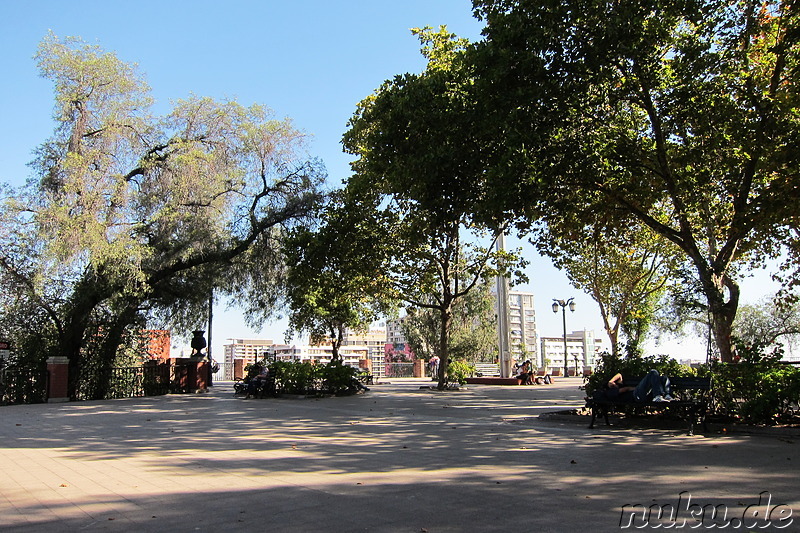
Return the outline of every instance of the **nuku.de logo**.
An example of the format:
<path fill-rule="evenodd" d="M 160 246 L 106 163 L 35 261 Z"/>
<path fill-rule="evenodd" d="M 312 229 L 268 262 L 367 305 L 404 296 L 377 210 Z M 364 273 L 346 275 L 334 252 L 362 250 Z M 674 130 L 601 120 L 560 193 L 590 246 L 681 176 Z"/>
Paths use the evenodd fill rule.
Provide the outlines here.
<path fill-rule="evenodd" d="M 622 507 L 619 525 L 621 529 L 641 529 L 648 528 L 675 529 L 724 528 L 749 530 L 770 528 L 783 529 L 793 524 L 793 509 L 785 504 L 773 504 L 771 492 L 764 491 L 759 494 L 757 502 L 746 506 L 738 505 L 730 509 L 726 503 L 700 503 L 694 501 L 689 491 L 679 492 L 677 504 L 669 503 L 664 504 L 654 503 L 648 506 L 641 504 L 627 504 Z"/>

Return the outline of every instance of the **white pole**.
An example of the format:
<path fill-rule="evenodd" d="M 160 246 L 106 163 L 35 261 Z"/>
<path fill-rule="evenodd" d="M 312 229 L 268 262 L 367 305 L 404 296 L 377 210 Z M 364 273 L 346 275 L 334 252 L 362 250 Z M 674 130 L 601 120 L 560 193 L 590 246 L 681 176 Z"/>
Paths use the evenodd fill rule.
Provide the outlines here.
<path fill-rule="evenodd" d="M 497 302 L 498 330 L 498 337 L 499 359 L 500 373 L 503 378 L 511 377 L 511 367 L 509 343 L 508 316 L 508 279 L 504 276 L 497 276 L 496 282 Z M 505 250 L 505 236 L 502 232 L 497 241 L 496 247 L 499 252 Z"/>

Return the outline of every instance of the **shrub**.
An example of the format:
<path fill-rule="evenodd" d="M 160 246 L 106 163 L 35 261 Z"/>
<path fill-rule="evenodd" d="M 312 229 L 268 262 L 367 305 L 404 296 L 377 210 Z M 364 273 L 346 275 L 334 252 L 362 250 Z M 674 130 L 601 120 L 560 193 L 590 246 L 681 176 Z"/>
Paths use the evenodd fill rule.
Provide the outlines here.
<path fill-rule="evenodd" d="M 298 394 L 307 394 L 315 390 L 315 380 L 318 374 L 317 366 L 306 362 L 296 362 L 277 361 L 269 364 L 269 371 L 275 376 L 276 389 L 279 393 Z"/>
<path fill-rule="evenodd" d="M 321 366 L 322 381 L 322 385 L 324 392 L 334 394 L 340 394 L 355 393 L 358 389 L 356 384 L 357 380 L 358 369 L 343 364 L 339 361 L 333 361 L 322 367 Z"/>
<path fill-rule="evenodd" d="M 772 361 L 755 363 L 746 362 L 735 364 L 714 363 L 708 371 L 713 377 L 713 386 L 712 409 L 713 413 L 755 424 L 771 424 L 791 421 L 800 402 L 800 369 Z"/>
<path fill-rule="evenodd" d="M 315 394 L 322 393 L 337 394 L 354 393 L 357 389 L 356 384 L 358 369 L 345 365 L 340 361 L 333 361 L 324 365 L 319 365 L 303 362 L 294 361 L 290 362 L 282 361 L 277 361 L 269 364 L 269 371 L 275 378 L 277 392 L 291 394 Z"/>
<path fill-rule="evenodd" d="M 476 367 L 473 365 L 464 361 L 455 361 L 451 360 L 448 365 L 447 374 L 447 383 L 457 383 L 461 385 L 466 383 L 466 378 L 473 375 L 476 371 Z"/>

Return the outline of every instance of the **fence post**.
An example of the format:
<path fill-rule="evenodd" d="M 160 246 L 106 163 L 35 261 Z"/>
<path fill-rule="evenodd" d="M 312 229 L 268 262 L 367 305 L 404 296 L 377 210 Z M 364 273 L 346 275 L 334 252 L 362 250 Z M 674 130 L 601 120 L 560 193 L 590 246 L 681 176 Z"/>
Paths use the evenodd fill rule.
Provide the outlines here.
<path fill-rule="evenodd" d="M 48 402 L 64 402 L 69 401 L 68 389 L 69 377 L 69 361 L 67 357 L 63 356 L 54 356 L 47 359 L 48 382 L 47 399 Z"/>
<path fill-rule="evenodd" d="M 233 377 L 234 380 L 243 379 L 244 377 L 244 359 L 233 359 L 234 366 Z"/>
<path fill-rule="evenodd" d="M 421 359 L 417 359 L 412 363 L 414 363 L 413 370 L 413 376 L 416 378 L 420 378 L 425 377 L 425 361 Z"/>

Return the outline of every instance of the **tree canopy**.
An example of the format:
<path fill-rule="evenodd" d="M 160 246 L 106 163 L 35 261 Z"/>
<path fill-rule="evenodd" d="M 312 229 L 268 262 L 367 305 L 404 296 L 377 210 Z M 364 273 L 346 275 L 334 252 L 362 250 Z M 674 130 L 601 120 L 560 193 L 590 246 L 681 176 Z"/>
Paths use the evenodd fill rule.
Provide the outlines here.
<path fill-rule="evenodd" d="M 744 263 L 776 256 L 785 247 L 780 236 L 796 231 L 798 187 L 798 67 L 800 15 L 790 1 L 730 2 L 716 0 L 591 2 L 541 2 L 530 0 L 475 0 L 475 13 L 486 21 L 485 39 L 466 51 L 473 100 L 482 105 L 483 127 L 491 130 L 502 152 L 486 162 L 486 188 L 497 191 L 500 204 L 487 206 L 491 212 L 512 212 L 524 218 L 569 226 L 568 218 L 580 220 L 603 213 L 625 225 L 633 218 L 674 244 L 692 267 L 707 300 L 720 357 L 731 361 L 731 327 L 739 301 L 738 267 Z"/>
<path fill-rule="evenodd" d="M 267 310 L 277 299 L 283 267 L 278 244 L 285 230 L 309 217 L 320 198 L 318 189 L 325 176 L 320 164 L 306 157 L 303 134 L 287 120 L 275 120 L 266 108 L 193 96 L 177 102 L 169 114 L 160 118 L 151 114 L 149 88 L 135 68 L 107 52 L 73 38 L 60 39 L 50 33 L 41 44 L 36 57 L 42 75 L 55 83 L 55 134 L 38 148 L 33 166 L 39 176 L 19 191 L 6 191 L 3 198 L 0 267 L 1 282 L 17 296 L 15 301 L 4 302 L 0 315 L 4 332 L 22 346 L 26 337 L 42 335 L 42 352 L 69 356 L 73 379 L 94 381 L 84 374 L 91 366 L 101 373 L 108 370 L 126 329 L 157 316 L 185 325 L 195 325 L 202 314 L 212 288 L 236 295 L 248 294 L 253 310 Z M 101 383 L 91 395 L 103 395 Z M 71 395 L 76 395 L 77 382 L 72 383 Z"/>
<path fill-rule="evenodd" d="M 453 305 L 467 294 L 485 277 L 498 273 L 509 275 L 520 266 L 513 254 L 493 250 L 494 241 L 506 227 L 503 221 L 494 220 L 495 224 L 481 224 L 475 216 L 476 199 L 482 198 L 479 176 L 483 171 L 480 161 L 468 155 L 481 146 L 470 114 L 461 112 L 472 107 L 457 78 L 462 75 L 453 63 L 467 44 L 442 28 L 437 31 L 427 28 L 416 30 L 429 63 L 425 72 L 419 75 L 407 74 L 387 81 L 373 94 L 360 103 L 344 137 L 345 149 L 358 157 L 353 164 L 354 174 L 346 184 L 356 197 L 373 192 L 380 195 L 379 208 L 395 213 L 396 220 L 387 232 L 396 243 L 395 253 L 387 256 L 386 268 L 391 274 L 397 296 L 416 307 L 436 310 L 440 315 L 439 357 L 447 362 L 452 319 Z M 447 364 L 441 364 L 438 386 L 445 387 Z"/>
<path fill-rule="evenodd" d="M 290 312 L 289 332 L 307 332 L 312 343 L 331 342 L 333 351 L 333 359 L 338 359 L 345 329 L 366 330 L 379 316 L 392 312 L 394 301 L 386 271 L 383 264 L 387 246 L 392 245 L 384 233 L 386 226 L 381 219 L 381 213 L 364 198 L 349 199 L 346 189 L 332 192 L 323 208 L 318 227 L 298 227 L 293 229 L 285 242 L 287 266 L 287 302 Z"/>

